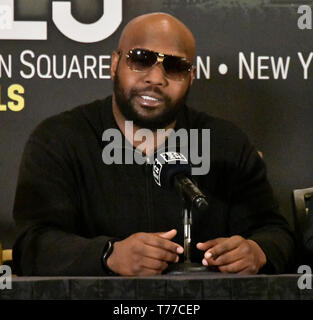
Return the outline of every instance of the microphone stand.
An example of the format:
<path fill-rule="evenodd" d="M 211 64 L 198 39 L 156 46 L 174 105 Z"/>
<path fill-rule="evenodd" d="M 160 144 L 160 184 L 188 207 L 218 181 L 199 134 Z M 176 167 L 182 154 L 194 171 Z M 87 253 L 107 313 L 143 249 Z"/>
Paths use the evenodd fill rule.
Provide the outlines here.
<path fill-rule="evenodd" d="M 192 206 L 190 202 L 183 195 L 182 200 L 183 205 L 182 210 L 183 221 L 184 233 L 184 263 L 173 264 L 168 267 L 166 274 L 175 274 L 177 275 L 197 272 L 198 273 L 207 272 L 210 270 L 204 266 L 199 263 L 195 263 L 191 262 L 190 256 L 191 248 L 191 237 L 192 215 Z"/>

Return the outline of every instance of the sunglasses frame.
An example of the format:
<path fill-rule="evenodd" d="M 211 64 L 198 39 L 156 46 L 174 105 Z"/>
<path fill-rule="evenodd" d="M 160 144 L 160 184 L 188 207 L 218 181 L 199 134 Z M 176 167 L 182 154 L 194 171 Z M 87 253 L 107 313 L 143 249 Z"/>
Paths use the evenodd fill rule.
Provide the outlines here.
<path fill-rule="evenodd" d="M 168 76 L 168 74 L 164 67 L 163 62 L 167 57 L 172 57 L 177 58 L 189 64 L 189 68 L 186 71 L 186 73 L 190 73 L 191 69 L 192 71 L 193 64 L 189 62 L 186 58 L 168 54 L 165 54 L 160 52 L 156 52 L 152 50 L 139 48 L 133 48 L 126 53 L 125 56 L 127 60 L 126 61 L 131 58 L 131 54 L 136 50 L 140 50 L 148 52 L 153 53 L 156 57 L 157 58 L 154 64 L 149 67 L 145 70 L 139 70 L 131 68 L 128 62 L 127 63 L 128 68 L 133 71 L 136 72 L 147 72 L 157 64 L 162 62 L 162 66 L 165 72 L 166 77 L 173 80 L 178 81 L 182 81 L 187 77 L 183 76 L 179 79 L 175 79 L 170 76 Z M 120 55 L 122 52 L 120 49 L 117 53 Z"/>

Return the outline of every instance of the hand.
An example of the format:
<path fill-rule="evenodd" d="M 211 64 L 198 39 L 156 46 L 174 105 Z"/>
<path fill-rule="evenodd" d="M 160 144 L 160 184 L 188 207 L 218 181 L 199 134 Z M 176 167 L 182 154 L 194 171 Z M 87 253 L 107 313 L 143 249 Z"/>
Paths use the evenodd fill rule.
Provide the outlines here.
<path fill-rule="evenodd" d="M 204 243 L 198 243 L 196 248 L 205 251 L 204 258 L 202 261 L 203 265 L 208 266 L 217 266 L 221 272 L 229 273 L 252 274 L 257 274 L 261 267 L 265 265 L 266 261 L 266 257 L 263 251 L 255 241 L 244 238 L 238 235 L 227 238 L 219 238 L 208 241 Z"/>
<path fill-rule="evenodd" d="M 168 262 L 178 262 L 179 258 L 178 254 L 182 254 L 184 250 L 179 244 L 169 241 L 176 235 L 177 231 L 174 229 L 168 232 L 152 233 L 137 233 L 130 236 L 124 240 L 115 242 L 113 251 L 107 261 L 108 267 L 113 271 L 123 276 L 144 276 L 161 274 L 168 266 Z"/>

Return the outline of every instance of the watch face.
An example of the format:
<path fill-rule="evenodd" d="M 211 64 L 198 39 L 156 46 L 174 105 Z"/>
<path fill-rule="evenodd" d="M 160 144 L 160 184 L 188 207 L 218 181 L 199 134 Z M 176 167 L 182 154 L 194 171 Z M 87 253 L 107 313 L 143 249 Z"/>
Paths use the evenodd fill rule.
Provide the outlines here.
<path fill-rule="evenodd" d="M 0 5 L 0 30 L 8 30 L 12 29 L 13 17 L 13 13 L 10 6 L 6 5 Z"/>

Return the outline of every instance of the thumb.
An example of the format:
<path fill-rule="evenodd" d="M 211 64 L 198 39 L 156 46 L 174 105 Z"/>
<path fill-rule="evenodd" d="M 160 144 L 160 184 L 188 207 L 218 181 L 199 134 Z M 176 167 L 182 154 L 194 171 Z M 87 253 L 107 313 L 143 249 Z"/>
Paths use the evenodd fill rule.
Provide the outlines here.
<path fill-rule="evenodd" d="M 172 229 L 172 230 L 165 232 L 161 232 L 153 233 L 156 235 L 161 237 L 165 239 L 172 239 L 177 234 L 177 230 L 176 229 Z"/>
<path fill-rule="evenodd" d="M 162 232 L 154 233 L 155 235 L 165 239 L 170 240 L 177 234 L 177 230 L 176 229 L 172 229 L 172 230 L 166 232 Z M 180 254 L 182 254 L 184 252 L 184 248 L 179 245 L 178 245 L 177 249 L 177 253 Z M 179 260 L 175 261 L 175 262 L 179 262 L 177 261 Z"/>

